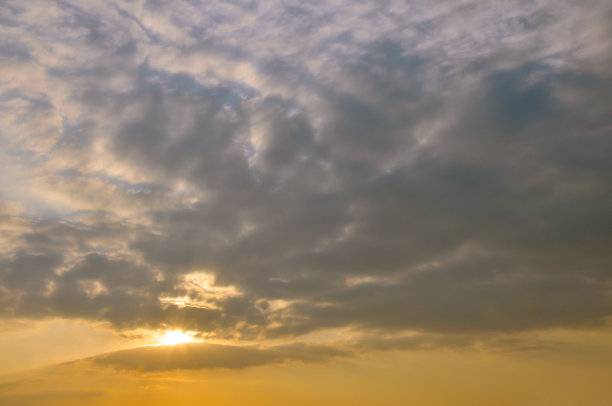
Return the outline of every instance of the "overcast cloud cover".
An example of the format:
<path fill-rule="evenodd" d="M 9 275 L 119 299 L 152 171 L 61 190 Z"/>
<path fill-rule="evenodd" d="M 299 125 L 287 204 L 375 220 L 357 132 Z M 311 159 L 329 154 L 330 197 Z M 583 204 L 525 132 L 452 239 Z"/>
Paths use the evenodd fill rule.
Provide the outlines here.
<path fill-rule="evenodd" d="M 210 338 L 251 341 L 277 338 L 289 342 L 326 329 L 347 329 L 362 337 L 369 348 L 406 332 L 435 337 L 481 336 L 556 328 L 598 328 L 608 325 L 612 310 L 612 8 L 609 1 L 540 0 L 466 1 L 220 1 L 26 1 L 0 1 L 0 316 L 7 319 L 75 318 L 107 322 L 118 330 L 184 328 Z M 295 357 L 274 346 L 253 363 Z"/>

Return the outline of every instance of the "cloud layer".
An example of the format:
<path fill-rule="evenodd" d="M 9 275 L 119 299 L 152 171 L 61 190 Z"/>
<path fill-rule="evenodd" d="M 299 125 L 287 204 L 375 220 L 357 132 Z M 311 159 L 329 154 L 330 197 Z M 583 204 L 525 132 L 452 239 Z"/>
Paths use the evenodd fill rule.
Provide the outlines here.
<path fill-rule="evenodd" d="M 612 315 L 611 281 L 612 209 L 612 98 L 610 6 L 604 1 L 475 1 L 295 2 L 231 1 L 57 2 L 0 2 L 0 163 L 0 314 L 7 319 L 59 317 L 106 321 L 117 329 L 182 328 L 220 339 L 290 339 L 326 329 L 350 329 L 364 334 L 415 331 L 439 334 L 514 332 L 555 328 L 591 328 L 606 325 Z"/>
<path fill-rule="evenodd" d="M 236 369 L 280 363 L 290 361 L 315 362 L 323 362 L 335 358 L 344 357 L 349 354 L 341 350 L 330 347 L 299 344 L 292 344 L 267 348 L 245 347 L 204 343 L 190 343 L 173 346 L 147 347 L 118 351 L 98 356 L 93 358 L 94 362 L 101 365 L 110 365 L 120 369 L 135 371 L 149 372 L 180 369 Z"/>

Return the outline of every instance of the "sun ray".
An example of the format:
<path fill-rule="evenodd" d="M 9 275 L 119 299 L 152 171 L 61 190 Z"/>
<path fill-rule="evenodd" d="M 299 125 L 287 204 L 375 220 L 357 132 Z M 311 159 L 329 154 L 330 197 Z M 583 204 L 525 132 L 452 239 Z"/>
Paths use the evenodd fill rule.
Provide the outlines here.
<path fill-rule="evenodd" d="M 158 345 L 173 345 L 185 343 L 196 342 L 200 340 L 195 339 L 194 334 L 196 333 L 190 331 L 184 332 L 180 330 L 168 330 L 162 335 L 158 338 Z"/>

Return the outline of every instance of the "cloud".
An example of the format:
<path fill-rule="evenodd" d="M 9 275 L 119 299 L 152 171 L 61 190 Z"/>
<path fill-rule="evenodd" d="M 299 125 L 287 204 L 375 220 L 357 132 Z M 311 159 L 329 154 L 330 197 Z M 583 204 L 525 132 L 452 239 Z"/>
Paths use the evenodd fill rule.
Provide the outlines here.
<path fill-rule="evenodd" d="M 52 391 L 39 391 L 34 393 L 1 395 L 2 399 L 10 404 L 23 406 L 36 405 L 46 402 L 77 402 L 90 401 L 102 396 L 103 392 L 99 391 L 77 390 L 54 390 Z"/>
<path fill-rule="evenodd" d="M 189 343 L 170 346 L 154 346 L 118 351 L 94 357 L 94 362 L 101 365 L 110 365 L 120 369 L 135 370 L 146 372 L 181 369 L 239 369 L 294 361 L 319 363 L 348 356 L 348 352 L 326 346 L 308 345 L 301 343 L 264 348 L 259 348 L 251 346 L 246 347 L 205 343 Z"/>
<path fill-rule="evenodd" d="M 537 335 L 523 334 L 501 334 L 481 335 L 459 334 L 452 335 L 442 334 L 396 334 L 375 333 L 359 335 L 349 340 L 344 339 L 319 343 L 296 342 L 289 344 L 268 346 L 246 345 L 227 345 L 199 342 L 172 345 L 150 346 L 115 351 L 61 365 L 86 365 L 90 362 L 100 366 L 109 366 L 118 370 L 144 372 L 179 370 L 240 369 L 290 363 L 305 363 L 326 364 L 351 358 L 370 357 L 381 351 L 406 351 L 415 352 L 437 350 L 456 354 L 460 352 L 468 353 L 483 352 L 490 354 L 505 354 L 535 351 L 542 355 L 565 351 L 571 348 L 571 344 L 556 339 L 543 339 Z"/>
<path fill-rule="evenodd" d="M 610 321 L 610 244 L 611 102 L 609 4 L 593 0 L 588 7 L 573 1 L 438 2 L 414 2 L 359 3 L 341 1 L 309 5 L 270 1 L 238 2 L 89 2 L 34 2 L 26 10 L 8 1 L 1 5 L 0 31 L 7 40 L 0 47 L 0 141 L 4 171 L 0 178 L 0 314 L 5 318 L 65 317 L 107 322 L 117 330 L 182 328 L 220 339 L 288 339 L 331 328 L 350 328 L 357 333 L 417 331 L 451 335 L 503 333 L 554 328 L 599 328 Z M 252 358 L 253 363 L 297 358 L 272 351 Z"/>

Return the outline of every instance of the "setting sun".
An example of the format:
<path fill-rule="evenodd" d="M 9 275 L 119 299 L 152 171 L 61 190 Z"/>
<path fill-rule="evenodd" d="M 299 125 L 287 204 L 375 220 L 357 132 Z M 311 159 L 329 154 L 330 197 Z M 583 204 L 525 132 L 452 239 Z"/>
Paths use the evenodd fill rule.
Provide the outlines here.
<path fill-rule="evenodd" d="M 166 331 L 158 340 L 158 345 L 174 345 L 184 343 L 194 342 L 199 341 L 193 338 L 193 332 L 184 332 L 180 330 L 174 330 L 170 331 Z"/>

